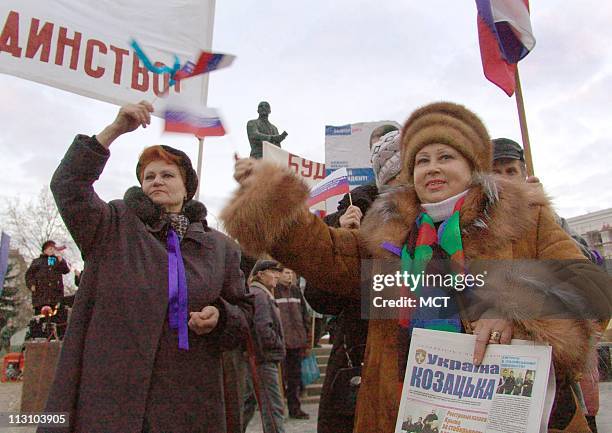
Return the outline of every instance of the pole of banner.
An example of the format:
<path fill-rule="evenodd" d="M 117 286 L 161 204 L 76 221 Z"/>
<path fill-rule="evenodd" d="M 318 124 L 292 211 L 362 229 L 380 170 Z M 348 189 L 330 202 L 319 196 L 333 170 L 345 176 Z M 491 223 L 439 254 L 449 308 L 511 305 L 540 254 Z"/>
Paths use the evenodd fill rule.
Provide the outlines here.
<path fill-rule="evenodd" d="M 202 168 L 203 154 L 204 138 L 198 138 L 198 161 L 197 170 L 198 180 L 198 187 L 195 194 L 196 200 L 200 201 L 200 194 L 202 179 Z M 210 0 L 210 13 L 208 27 L 209 31 L 207 38 L 210 42 L 210 48 L 212 51 L 214 20 L 215 10 L 216 4 L 216 0 Z M 205 107 L 207 104 L 209 81 L 209 74 L 204 74 L 202 88 L 201 101 Z"/>
<path fill-rule="evenodd" d="M 200 188 L 202 176 L 202 166 L 203 154 L 204 138 L 198 138 L 198 154 L 197 167 L 198 185 L 195 196 L 197 201 L 200 201 Z"/>
<path fill-rule="evenodd" d="M 516 90 L 515 95 L 518 113 L 523 145 L 528 176 L 533 176 L 534 174 L 533 162 L 526 118 L 524 103 L 519 73 L 517 64 L 515 76 L 516 80 Z"/>

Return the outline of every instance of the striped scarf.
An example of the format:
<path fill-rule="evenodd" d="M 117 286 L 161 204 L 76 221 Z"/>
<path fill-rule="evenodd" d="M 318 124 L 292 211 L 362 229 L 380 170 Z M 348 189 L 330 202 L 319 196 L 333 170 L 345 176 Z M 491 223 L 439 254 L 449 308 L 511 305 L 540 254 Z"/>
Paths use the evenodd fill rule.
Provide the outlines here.
<path fill-rule="evenodd" d="M 462 196 L 455 204 L 451 216 L 436 229 L 433 219 L 425 212 L 421 212 L 416 221 L 408 239 L 401 252 L 401 271 L 414 276 L 441 275 L 443 279 L 449 275 L 464 274 L 464 256 L 460 225 L 460 210 L 466 198 Z M 413 288 L 403 287 L 401 295 L 417 299 L 422 297 L 441 296 L 451 296 L 448 307 L 443 309 L 421 308 L 403 308 L 399 314 L 398 356 L 399 378 L 403 383 L 405 372 L 412 329 L 421 328 L 440 330 L 450 332 L 461 332 L 462 327 L 454 291 L 450 292 L 443 288 L 427 287 L 420 284 Z"/>

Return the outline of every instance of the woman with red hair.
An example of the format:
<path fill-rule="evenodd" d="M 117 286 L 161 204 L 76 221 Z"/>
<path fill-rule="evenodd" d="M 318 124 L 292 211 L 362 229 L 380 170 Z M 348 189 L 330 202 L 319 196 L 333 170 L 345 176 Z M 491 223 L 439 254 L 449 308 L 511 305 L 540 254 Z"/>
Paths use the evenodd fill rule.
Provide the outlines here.
<path fill-rule="evenodd" d="M 85 266 L 46 409 L 50 412 L 69 412 L 70 431 L 91 433 L 158 432 L 226 432 L 226 419 L 223 398 L 222 352 L 239 346 L 247 334 L 252 309 L 245 296 L 243 275 L 239 268 L 240 250 L 233 241 L 207 225 L 205 205 L 192 199 L 198 186 L 197 175 L 186 153 L 168 146 L 153 146 L 144 150 L 135 169 L 140 186 L 130 188 L 122 199 L 106 203 L 97 196 L 93 187 L 110 155 L 109 146 L 120 135 L 148 125 L 153 107 L 147 102 L 123 106 L 114 121 L 96 136 L 78 135 L 53 176 L 51 187 L 60 212 L 85 260 Z"/>

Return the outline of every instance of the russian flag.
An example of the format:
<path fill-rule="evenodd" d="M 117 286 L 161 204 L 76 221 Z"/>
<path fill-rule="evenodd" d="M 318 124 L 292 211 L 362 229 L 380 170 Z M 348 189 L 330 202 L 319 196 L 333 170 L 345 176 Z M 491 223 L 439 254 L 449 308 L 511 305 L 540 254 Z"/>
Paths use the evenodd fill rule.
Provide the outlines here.
<path fill-rule="evenodd" d="M 191 61 L 187 61 L 185 65 L 176 73 L 174 79 L 177 80 L 183 79 L 206 73 L 229 66 L 233 63 L 235 56 L 226 54 L 203 52 L 202 51 L 195 63 Z"/>
<path fill-rule="evenodd" d="M 531 27 L 528 0 L 476 0 L 478 15 L 477 19 L 480 49 L 484 73 L 487 79 L 495 84 L 506 92 L 511 97 L 515 90 L 515 84 L 516 64 L 528 54 L 535 46 L 535 40 Z"/>
<path fill-rule="evenodd" d="M 206 107 L 197 111 L 184 107 L 170 106 L 165 108 L 164 115 L 165 122 L 164 131 L 169 132 L 186 133 L 193 134 L 200 138 L 207 136 L 221 136 L 225 135 L 225 131 L 217 110 Z"/>
<path fill-rule="evenodd" d="M 347 170 L 345 167 L 334 171 L 311 189 L 310 196 L 307 202 L 309 207 L 311 207 L 334 196 L 347 194 L 350 190 Z"/>

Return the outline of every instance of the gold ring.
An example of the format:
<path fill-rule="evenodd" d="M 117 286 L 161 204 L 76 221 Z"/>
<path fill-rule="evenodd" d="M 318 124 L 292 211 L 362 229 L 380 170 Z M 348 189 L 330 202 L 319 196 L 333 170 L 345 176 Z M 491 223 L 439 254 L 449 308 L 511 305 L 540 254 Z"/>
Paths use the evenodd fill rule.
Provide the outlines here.
<path fill-rule="evenodd" d="M 489 340 L 494 342 L 498 342 L 500 340 L 501 334 L 499 331 L 492 331 L 490 335 L 490 339 Z"/>

